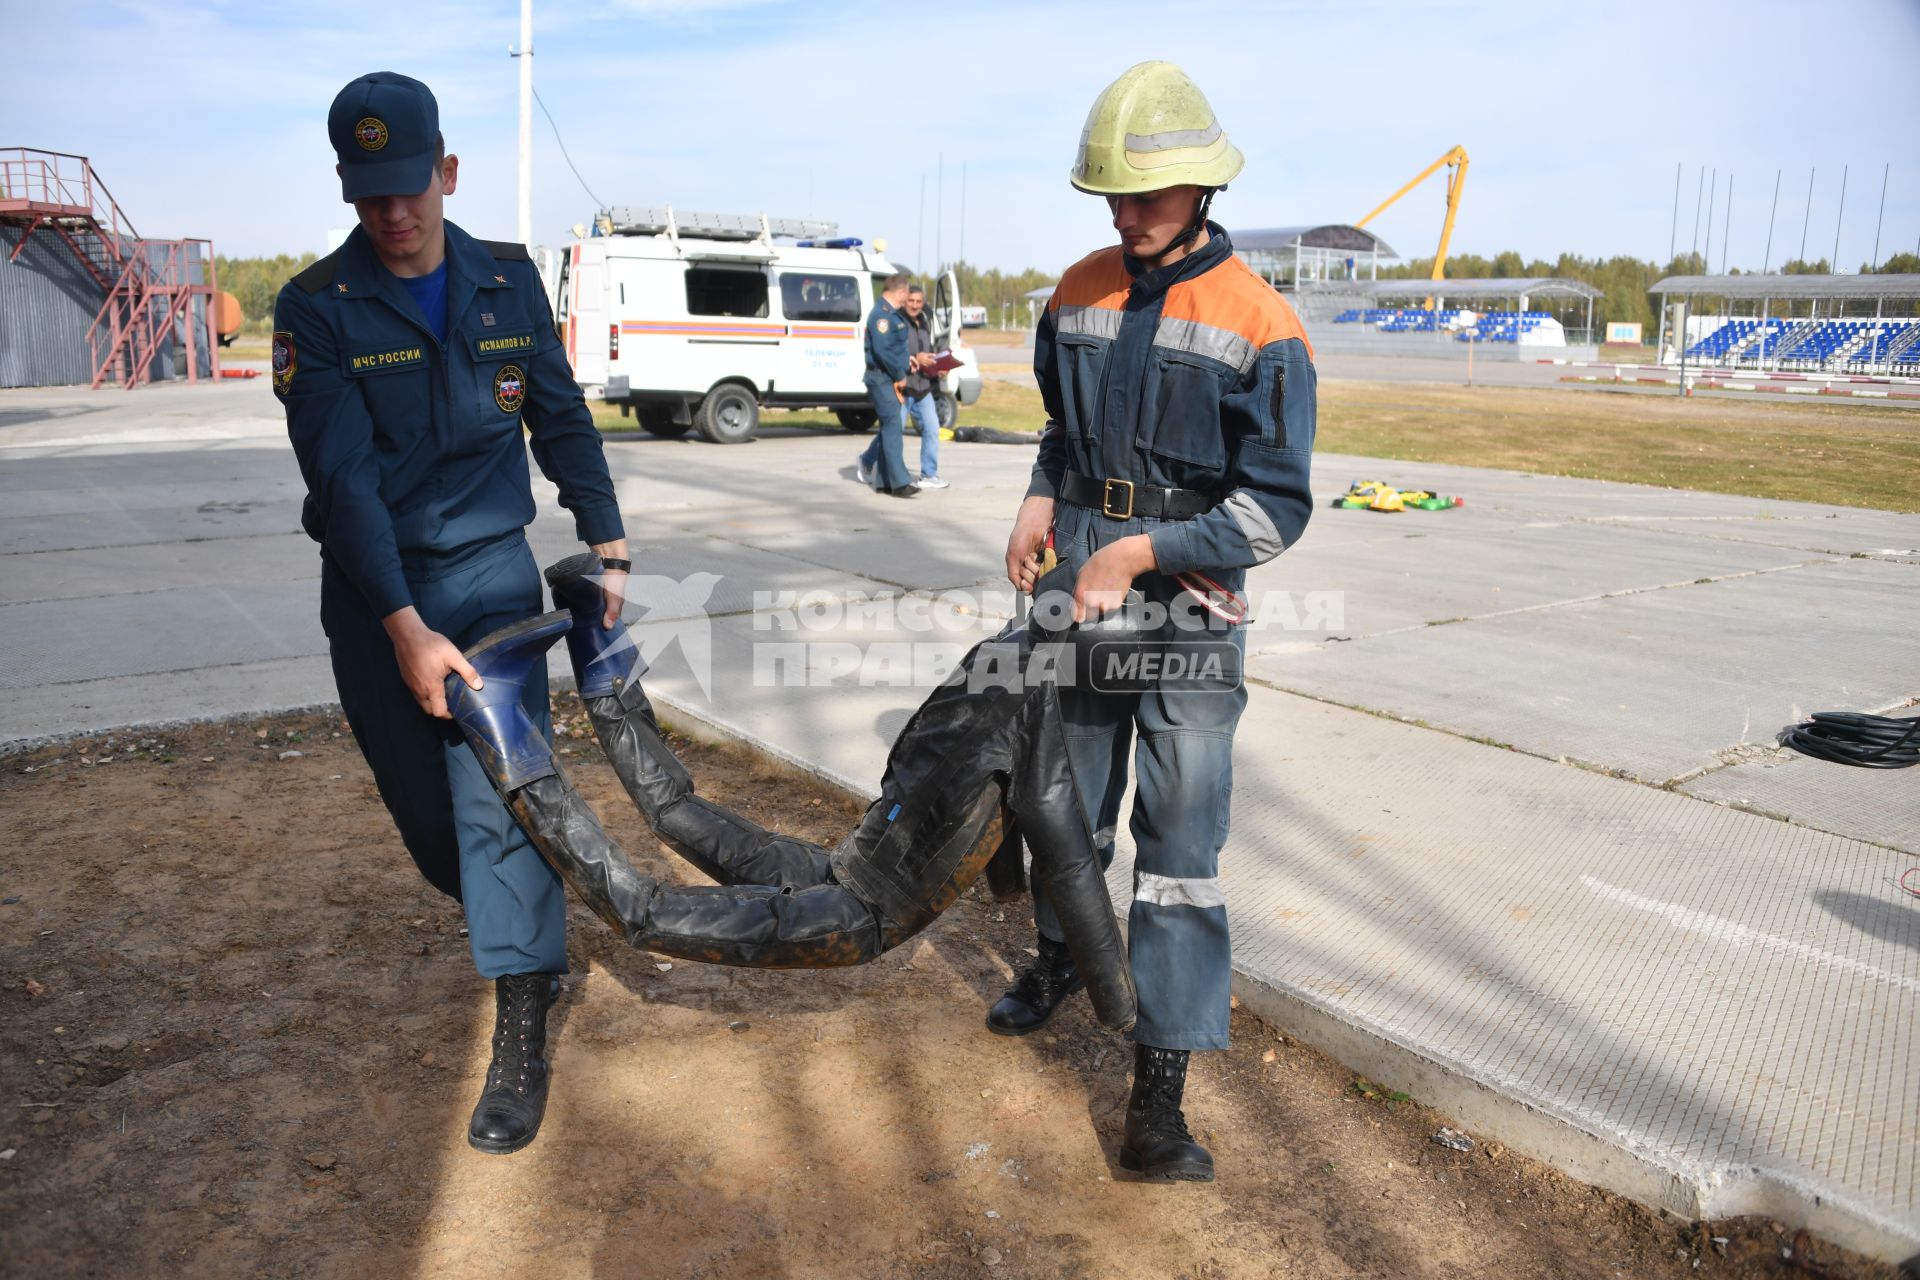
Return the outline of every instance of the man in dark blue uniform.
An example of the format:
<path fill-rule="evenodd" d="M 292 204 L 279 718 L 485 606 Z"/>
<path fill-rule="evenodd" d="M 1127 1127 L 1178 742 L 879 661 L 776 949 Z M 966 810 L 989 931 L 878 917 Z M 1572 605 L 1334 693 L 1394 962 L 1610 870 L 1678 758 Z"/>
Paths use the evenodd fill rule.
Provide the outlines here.
<path fill-rule="evenodd" d="M 868 316 L 864 338 L 866 367 L 865 385 L 878 419 L 878 435 L 858 460 L 858 477 L 878 492 L 895 497 L 915 497 L 919 491 L 904 462 L 902 400 L 896 387 L 919 362 L 909 353 L 908 323 L 900 310 L 909 294 L 910 280 L 905 274 L 895 274 L 884 281 L 881 294 Z"/>
<path fill-rule="evenodd" d="M 360 222 L 340 249 L 293 278 L 278 295 L 273 340 L 273 381 L 308 491 L 302 525 L 322 547 L 321 613 L 343 709 L 406 847 L 429 883 L 463 902 L 476 968 L 497 985 L 494 1054 L 468 1140 L 481 1151 L 505 1154 L 527 1145 L 537 1133 L 546 1100 L 545 1015 L 565 970 L 564 887 L 505 809 L 448 716 L 443 682 L 450 672 L 481 687 L 461 650 L 492 630 L 543 611 L 542 583 L 523 531 L 535 515 L 522 422 L 534 457 L 572 513 L 579 537 L 605 559 L 610 589 L 603 627 L 617 624 L 627 563 L 622 523 L 600 441 L 556 335 L 544 292 L 524 246 L 475 240 L 443 217 L 443 200 L 456 189 L 458 158 L 445 154 L 433 93 L 415 79 L 380 71 L 354 80 L 334 99 L 327 123 L 345 198 Z M 550 737 L 545 672 L 527 682 L 523 705 Z"/>

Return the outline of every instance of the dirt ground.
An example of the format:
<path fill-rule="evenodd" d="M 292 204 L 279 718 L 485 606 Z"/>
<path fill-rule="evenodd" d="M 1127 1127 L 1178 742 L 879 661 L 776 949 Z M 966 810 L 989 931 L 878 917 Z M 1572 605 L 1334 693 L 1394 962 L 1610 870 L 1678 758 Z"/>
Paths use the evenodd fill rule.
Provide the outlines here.
<path fill-rule="evenodd" d="M 554 1016 L 553 1098 L 537 1144 L 508 1159 L 475 1154 L 463 1133 L 486 1063 L 492 996 L 472 970 L 458 910 L 413 873 L 338 718 L 321 715 L 77 742 L 0 762 L 0 801 L 9 837 L 0 850 L 0 1274 L 39 1277 L 602 1277 L 1887 1276 L 1894 1274 L 1761 1220 L 1683 1227 L 1484 1142 L 1463 1154 L 1430 1141 L 1448 1118 L 1365 1084 L 1330 1060 L 1237 1013 L 1233 1051 L 1196 1058 L 1187 1114 L 1222 1171 L 1215 1185 L 1143 1186 L 1115 1164 L 1131 1056 L 1078 999 L 1046 1033 L 1015 1041 L 986 1034 L 980 1018 L 1032 941 L 1025 904 L 993 905 L 977 887 L 920 939 L 858 971 L 763 973 L 667 962 L 628 949 L 577 905 L 571 918 L 572 971 Z M 705 793 L 803 836 L 835 841 L 857 817 L 857 803 L 735 749 L 676 740 Z M 565 699 L 558 707 L 575 778 L 615 833 L 651 872 L 693 879 L 651 841 Z"/>

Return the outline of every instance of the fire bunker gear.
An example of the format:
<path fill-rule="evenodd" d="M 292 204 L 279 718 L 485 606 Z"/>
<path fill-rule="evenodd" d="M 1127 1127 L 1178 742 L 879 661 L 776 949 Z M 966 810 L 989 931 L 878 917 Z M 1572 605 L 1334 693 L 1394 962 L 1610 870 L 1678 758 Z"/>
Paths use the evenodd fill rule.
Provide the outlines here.
<path fill-rule="evenodd" d="M 600 440 L 559 343 L 537 274 L 523 246 L 477 241 L 450 222 L 445 224 L 446 310 L 444 343 L 400 279 L 384 268 L 363 229 L 283 287 L 276 306 L 273 379 L 307 491 L 301 522 L 322 553 L 321 611 L 343 708 L 406 847 L 430 883 L 464 902 L 475 964 L 483 976 L 565 971 L 564 888 L 513 822 L 453 727 L 422 712 L 405 684 L 381 619 L 412 604 L 426 625 L 462 647 L 540 608 L 542 584 L 522 531 L 535 515 L 527 455 L 556 483 L 583 542 L 604 544 L 623 535 Z M 523 689 L 525 711 L 544 731 L 548 712 L 543 669 Z"/>
<path fill-rule="evenodd" d="M 627 646 L 627 673 L 598 692 L 610 653 L 571 650 L 590 718 L 611 765 L 655 834 L 718 884 L 693 888 L 667 884 L 636 871 L 562 772 L 546 740 L 525 718 L 516 688 L 556 639 L 582 627 L 597 628 L 603 607 L 594 555 L 565 559 L 546 572 L 561 610 L 504 628 L 467 651 L 484 688 L 448 678 L 449 703 L 477 758 L 536 846 L 591 908 L 634 946 L 687 959 L 751 967 L 808 968 L 862 964 L 911 937 L 941 914 L 994 859 L 1019 859 L 1014 825 L 1033 852 L 1035 884 L 1044 887 L 1101 1021 L 1124 1030 L 1134 1023 L 1135 997 L 1119 933 L 1075 787 L 1054 677 L 1076 650 L 1058 642 L 1069 624 L 1071 575 L 1059 571 L 1041 583 L 1041 595 L 1057 604 L 976 647 L 909 720 L 892 749 L 877 799 L 855 830 L 831 850 L 772 832 L 697 795 L 687 771 L 666 745 L 641 684 L 637 651 Z M 1018 883 L 1018 870 L 1004 867 L 989 880 L 1003 889 Z"/>
<path fill-rule="evenodd" d="M 1149 535 L 1159 568 L 1134 583 L 1147 600 L 1176 604 L 1179 573 L 1200 570 L 1231 592 L 1243 591 L 1246 569 L 1276 556 L 1299 538 L 1310 516 L 1309 465 L 1315 427 L 1315 372 L 1306 336 L 1285 300 L 1234 256 L 1227 232 L 1208 223 L 1209 241 L 1185 257 L 1152 271 L 1116 247 L 1096 252 L 1067 270 L 1037 329 L 1035 367 L 1049 418 L 1027 494 L 1056 498 L 1055 545 L 1065 565 L 1075 570 L 1100 548 L 1131 534 Z M 1131 827 L 1137 850 L 1128 937 L 1140 1005 L 1137 1040 L 1173 1050 L 1224 1048 L 1228 1039 L 1230 945 L 1217 864 L 1229 827 L 1232 739 L 1246 696 L 1240 680 L 1241 630 L 1190 633 L 1180 643 L 1209 644 L 1233 655 L 1207 679 L 1186 679 L 1138 693 L 1062 690 L 1061 703 L 1077 778 L 1104 860 L 1111 860 L 1131 736 L 1137 785 Z M 1044 938 L 1060 936 L 1044 887 L 1036 886 L 1036 921 Z M 1208 495 L 1199 505 L 1161 489 Z"/>

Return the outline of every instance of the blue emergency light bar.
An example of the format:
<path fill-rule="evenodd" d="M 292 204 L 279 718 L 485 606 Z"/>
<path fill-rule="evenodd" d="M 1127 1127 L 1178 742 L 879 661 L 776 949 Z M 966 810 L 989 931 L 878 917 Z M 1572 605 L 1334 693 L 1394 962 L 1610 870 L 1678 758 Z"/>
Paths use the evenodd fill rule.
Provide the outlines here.
<path fill-rule="evenodd" d="M 862 239 L 849 237 L 823 240 L 798 240 L 795 247 L 808 248 L 841 249 L 859 247 L 864 243 Z"/>

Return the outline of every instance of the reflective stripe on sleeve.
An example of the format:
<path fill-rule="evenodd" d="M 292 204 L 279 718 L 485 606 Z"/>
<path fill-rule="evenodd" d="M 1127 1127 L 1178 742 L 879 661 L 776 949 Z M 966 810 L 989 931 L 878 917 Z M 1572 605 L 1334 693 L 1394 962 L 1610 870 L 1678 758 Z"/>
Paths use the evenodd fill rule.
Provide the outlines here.
<path fill-rule="evenodd" d="M 1285 548 L 1284 541 L 1268 514 L 1245 489 L 1237 490 L 1221 505 L 1231 516 L 1247 541 L 1251 553 L 1258 563 L 1263 563 L 1279 555 Z"/>

